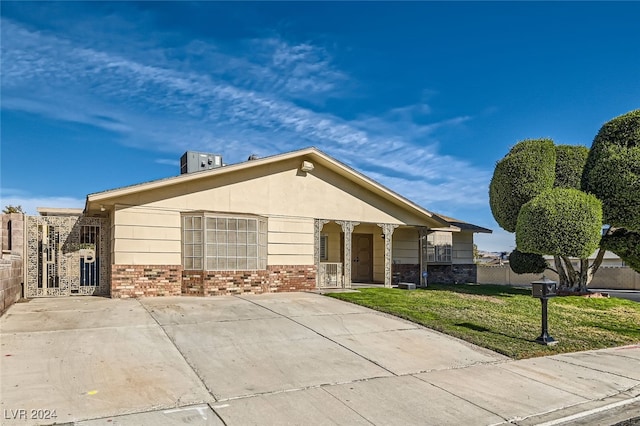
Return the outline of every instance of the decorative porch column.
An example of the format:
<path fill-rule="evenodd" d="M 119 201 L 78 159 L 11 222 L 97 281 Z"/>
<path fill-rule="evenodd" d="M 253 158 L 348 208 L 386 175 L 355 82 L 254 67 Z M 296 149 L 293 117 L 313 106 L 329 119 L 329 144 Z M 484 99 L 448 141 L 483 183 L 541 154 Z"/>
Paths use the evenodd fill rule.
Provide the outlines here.
<path fill-rule="evenodd" d="M 419 235 L 419 250 L 420 272 L 420 282 L 421 286 L 427 286 L 427 283 L 424 277 L 424 272 L 427 271 L 427 260 L 425 257 L 425 249 L 427 234 L 429 233 L 429 229 L 426 227 L 417 227 Z"/>
<path fill-rule="evenodd" d="M 314 224 L 314 261 L 316 268 L 316 288 L 320 288 L 320 254 L 321 236 L 321 232 L 325 224 L 330 222 L 330 220 L 320 219 L 315 219 Z"/>
<path fill-rule="evenodd" d="M 400 225 L 392 224 L 376 224 L 382 228 L 383 233 L 385 241 L 384 255 L 385 263 L 385 274 L 384 283 L 385 287 L 392 288 L 392 238 L 394 230 Z"/>
<path fill-rule="evenodd" d="M 347 221 L 336 221 L 334 222 L 341 226 L 344 234 L 344 266 L 343 270 L 344 276 L 344 282 L 343 284 L 344 288 L 351 288 L 351 284 L 352 250 L 352 236 L 353 230 L 355 226 L 359 225 L 359 222 Z"/>

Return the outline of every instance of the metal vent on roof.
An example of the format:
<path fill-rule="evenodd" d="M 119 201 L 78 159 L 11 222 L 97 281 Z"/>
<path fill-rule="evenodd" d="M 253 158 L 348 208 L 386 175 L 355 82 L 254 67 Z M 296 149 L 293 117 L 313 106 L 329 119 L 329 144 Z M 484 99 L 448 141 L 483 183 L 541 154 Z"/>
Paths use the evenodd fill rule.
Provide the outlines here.
<path fill-rule="evenodd" d="M 222 156 L 217 154 L 190 151 L 186 151 L 182 156 L 180 160 L 180 173 L 183 174 L 206 170 L 222 167 Z"/>

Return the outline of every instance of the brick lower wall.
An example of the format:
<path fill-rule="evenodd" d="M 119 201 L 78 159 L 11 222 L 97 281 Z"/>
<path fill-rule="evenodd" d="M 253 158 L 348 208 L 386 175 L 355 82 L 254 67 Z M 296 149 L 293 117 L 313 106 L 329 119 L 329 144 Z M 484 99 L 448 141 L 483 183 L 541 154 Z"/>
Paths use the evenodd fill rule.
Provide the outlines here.
<path fill-rule="evenodd" d="M 118 298 L 157 296 L 209 296 L 243 294 L 253 294 L 311 290 L 316 288 L 316 269 L 314 265 L 271 265 L 265 270 L 237 271 L 211 271 L 183 270 L 180 265 L 112 265 L 111 280 L 111 297 Z"/>
<path fill-rule="evenodd" d="M 310 290 L 315 289 L 316 270 L 314 265 L 271 265 L 265 270 L 235 271 L 208 271 L 186 270 L 182 272 L 182 294 L 190 296 L 209 296 L 243 294 L 253 294 Z"/>
<path fill-rule="evenodd" d="M 413 283 L 419 286 L 420 282 L 420 264 L 392 264 L 392 272 L 395 280 L 399 282 L 404 282 Z"/>
<path fill-rule="evenodd" d="M 182 265 L 111 265 L 111 298 L 124 298 L 150 296 L 177 296 L 181 295 L 181 285 Z"/>
<path fill-rule="evenodd" d="M 428 270 L 428 283 L 442 283 L 446 284 L 465 283 L 477 283 L 477 266 L 474 264 L 456 264 L 454 265 L 428 265 L 427 272 Z"/>

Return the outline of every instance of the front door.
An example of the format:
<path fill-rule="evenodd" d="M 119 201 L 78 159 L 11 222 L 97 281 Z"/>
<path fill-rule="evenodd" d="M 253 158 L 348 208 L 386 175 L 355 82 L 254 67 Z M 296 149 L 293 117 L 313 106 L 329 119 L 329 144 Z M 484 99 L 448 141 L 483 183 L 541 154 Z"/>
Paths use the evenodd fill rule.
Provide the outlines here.
<path fill-rule="evenodd" d="M 360 234 L 354 233 L 352 236 L 352 281 L 357 282 L 372 282 L 373 278 L 373 234 Z"/>

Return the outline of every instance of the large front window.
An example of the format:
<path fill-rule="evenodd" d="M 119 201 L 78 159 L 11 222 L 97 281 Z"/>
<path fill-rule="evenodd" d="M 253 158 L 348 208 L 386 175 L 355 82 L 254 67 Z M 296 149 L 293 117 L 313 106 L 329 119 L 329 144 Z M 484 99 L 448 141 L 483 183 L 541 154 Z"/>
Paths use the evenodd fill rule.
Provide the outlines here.
<path fill-rule="evenodd" d="M 183 268 L 189 270 L 247 270 L 266 269 L 267 261 L 267 218 L 252 216 L 230 216 L 211 213 L 183 214 Z"/>

